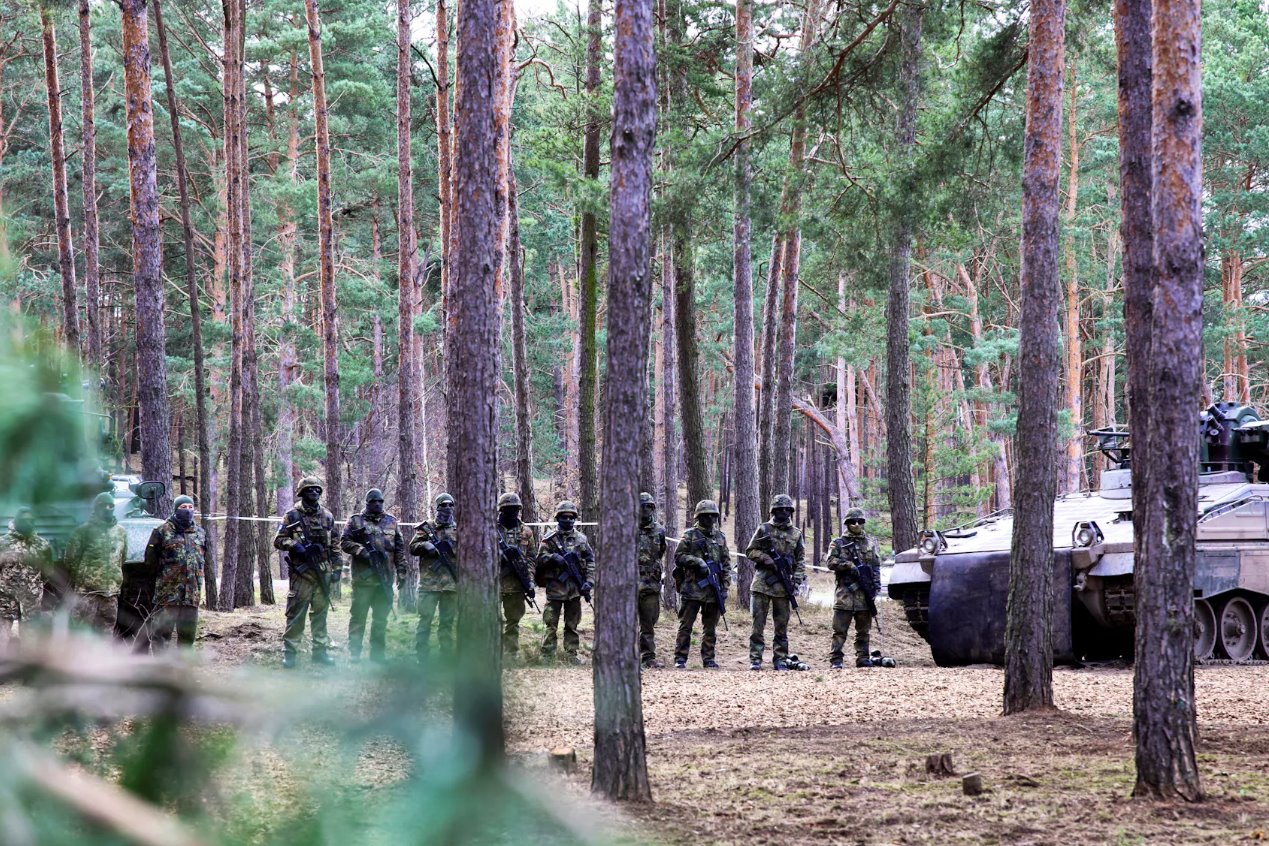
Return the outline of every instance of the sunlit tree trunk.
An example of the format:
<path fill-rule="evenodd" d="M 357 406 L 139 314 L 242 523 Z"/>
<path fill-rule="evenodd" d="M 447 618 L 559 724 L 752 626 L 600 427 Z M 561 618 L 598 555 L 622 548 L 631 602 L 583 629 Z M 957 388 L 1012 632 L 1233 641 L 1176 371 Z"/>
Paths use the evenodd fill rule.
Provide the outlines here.
<path fill-rule="evenodd" d="M 49 119 L 50 155 L 56 232 L 58 245 L 59 267 L 62 285 L 62 330 L 66 346 L 80 355 L 80 340 L 77 304 L 77 287 L 65 164 L 66 160 L 56 38 L 48 7 L 41 5 L 39 11 L 42 30 L 43 55 Z"/>
<path fill-rule="evenodd" d="M 595 515 L 598 497 L 596 429 L 597 357 L 598 258 L 597 216 L 593 208 L 585 205 L 582 209 L 580 239 L 580 328 L 581 346 L 579 384 L 579 463 L 581 507 L 583 514 Z M 590 181 L 598 181 L 600 164 L 600 117 L 596 101 L 600 84 L 601 20 L 601 0 L 588 0 L 585 92 L 586 122 L 583 135 L 583 179 Z"/>
<path fill-rule="evenodd" d="M 397 468 L 399 473 L 397 514 L 405 521 L 412 521 L 420 516 L 417 499 L 416 430 L 416 391 L 423 390 L 420 382 L 422 374 L 415 369 L 414 343 L 416 234 L 414 228 L 411 119 L 411 0 L 397 0 L 397 65 L 396 70 L 397 150 L 398 314 L 398 425 Z M 444 92 L 437 91 L 438 101 L 445 98 Z"/>
<path fill-rule="evenodd" d="M 87 328 L 87 360 L 96 368 L 102 368 L 102 341 L 99 312 L 100 296 L 98 215 L 97 211 L 95 99 L 91 37 L 91 13 L 88 0 L 80 0 L 78 9 L 81 63 L 81 163 L 84 227 L 83 246 L 84 255 L 85 313 Z M 187 195 L 183 203 L 183 210 L 188 212 Z M 204 478 L 200 469 L 200 485 L 205 485 Z M 178 157 L 183 158 L 178 146 Z"/>

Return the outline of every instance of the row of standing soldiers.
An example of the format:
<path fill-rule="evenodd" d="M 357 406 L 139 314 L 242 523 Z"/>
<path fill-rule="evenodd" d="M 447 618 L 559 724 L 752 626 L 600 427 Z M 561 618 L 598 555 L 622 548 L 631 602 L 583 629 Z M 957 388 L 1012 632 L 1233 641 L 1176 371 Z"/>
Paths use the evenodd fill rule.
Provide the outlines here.
<path fill-rule="evenodd" d="M 295 667 L 307 615 L 312 630 L 313 660 L 320 665 L 332 663 L 326 617 L 330 604 L 325 574 L 342 567 L 341 551 L 351 557 L 353 591 L 348 649 L 353 662 L 360 660 L 367 619 L 371 616 L 370 659 L 384 659 L 387 621 L 393 602 L 393 581 L 400 587 L 406 576 L 406 546 L 397 519 L 383 510 L 383 493 L 375 488 L 366 494 L 364 511 L 352 517 L 339 537 L 331 513 L 320 505 L 322 489 L 319 479 L 308 477 L 297 486 L 298 502 L 286 515 L 273 543 L 288 556 L 290 576 L 283 667 Z M 595 554 L 585 534 L 577 528 L 578 510 L 569 500 L 559 503 L 554 512 L 556 527 L 537 544 L 532 529 L 521 520 L 522 502 L 510 492 L 499 497 L 495 529 L 499 549 L 503 652 L 511 662 L 520 657 L 520 624 L 541 586 L 546 595 L 542 657 L 556 656 L 562 619 L 564 661 L 579 664 L 581 603 L 590 599 L 595 570 Z M 767 618 L 774 622 L 773 667 L 779 671 L 800 666 L 789 654 L 788 627 L 798 591 L 806 579 L 802 531 L 792 524 L 793 500 L 785 494 L 772 499 L 770 520 L 759 527 L 745 552 L 756 568 L 751 586 L 753 619 L 749 655 L 752 670 L 762 669 Z M 694 523 L 678 544 L 671 574 L 679 595 L 679 624 L 674 653 L 675 667 L 685 668 L 696 620 L 702 620 L 701 655 L 705 668 L 715 668 L 716 626 L 724 614 L 731 581 L 731 559 L 717 504 L 705 499 L 694 508 Z M 435 500 L 435 519 L 418 524 L 407 551 L 420 559 L 416 652 L 421 663 L 429 659 L 433 621 L 439 617 L 436 637 L 443 655 L 452 655 L 455 641 L 457 574 L 457 533 L 452 496 L 442 493 Z M 870 605 L 880 561 L 876 542 L 866 534 L 864 512 L 852 508 L 845 517 L 845 534 L 833 540 L 827 567 L 837 575 L 830 666 L 840 668 L 850 624 L 855 623 L 856 666 L 869 666 Z M 640 496 L 638 617 L 640 658 L 644 668 L 658 667 L 654 630 L 660 614 L 666 535 L 651 494 Z"/>

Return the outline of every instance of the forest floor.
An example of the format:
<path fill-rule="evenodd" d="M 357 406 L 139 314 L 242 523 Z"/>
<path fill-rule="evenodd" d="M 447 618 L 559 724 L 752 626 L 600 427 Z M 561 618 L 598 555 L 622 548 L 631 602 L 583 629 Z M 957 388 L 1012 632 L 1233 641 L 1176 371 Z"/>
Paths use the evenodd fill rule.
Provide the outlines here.
<path fill-rule="evenodd" d="M 897 669 L 827 669 L 831 611 L 822 606 L 803 606 L 803 625 L 791 625 L 792 648 L 813 666 L 808 672 L 777 672 L 748 670 L 749 616 L 733 608 L 718 640 L 719 671 L 702 670 L 696 645 L 687 670 L 657 669 L 643 675 L 643 702 L 654 804 L 617 811 L 588 797 L 593 715 L 591 667 L 544 666 L 535 660 L 505 673 L 507 744 L 516 763 L 535 775 L 564 780 L 558 786 L 603 825 L 605 839 L 682 844 L 1068 844 L 1227 843 L 1265 839 L 1269 823 L 1269 666 L 1203 667 L 1197 671 L 1201 775 L 1208 800 L 1190 806 L 1133 800 L 1132 669 L 1122 665 L 1055 670 L 1056 711 L 1021 717 L 999 717 L 1003 673 L 996 667 L 935 668 L 923 643 L 904 623 L 897 603 L 882 605 L 883 634 L 872 645 L 899 660 Z M 231 678 L 243 664 L 274 668 L 280 659 L 281 607 L 262 607 L 229 615 L 205 613 L 200 640 L 204 673 Z M 292 677 L 336 696 L 352 710 L 371 700 L 362 673 L 305 670 Z M 380 747 L 358 771 L 367 787 L 396 780 L 409 759 Z M 415 617 L 397 617 L 389 628 L 389 650 L 403 668 L 409 661 Z M 573 746 L 579 765 L 572 774 L 544 775 L 546 750 Z M 676 620 L 664 612 L 657 632 L 660 655 L 669 664 Z M 928 776 L 926 756 L 949 752 L 958 776 Z M 331 614 L 331 632 L 337 646 L 346 642 L 347 598 Z M 986 793 L 965 797 L 959 774 L 981 773 Z M 522 628 L 522 643 L 536 645 L 543 625 L 530 614 Z M 583 615 L 583 643 L 590 643 L 589 610 Z"/>

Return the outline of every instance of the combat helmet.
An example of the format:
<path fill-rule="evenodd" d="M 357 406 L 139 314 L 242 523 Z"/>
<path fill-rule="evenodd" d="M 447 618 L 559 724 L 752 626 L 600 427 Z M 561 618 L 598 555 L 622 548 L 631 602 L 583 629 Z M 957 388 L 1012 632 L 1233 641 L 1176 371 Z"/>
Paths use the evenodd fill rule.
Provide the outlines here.
<path fill-rule="evenodd" d="M 372 488 L 365 494 L 365 501 L 368 503 L 375 500 L 382 501 L 384 500 L 384 494 L 379 488 Z"/>
<path fill-rule="evenodd" d="M 320 491 L 325 490 L 320 479 L 314 476 L 307 476 L 302 478 L 295 488 L 295 496 L 300 497 L 305 489 L 311 487 L 316 487 Z"/>
<path fill-rule="evenodd" d="M 778 509 L 786 509 L 793 510 L 795 506 L 791 497 L 786 494 L 778 494 L 772 498 L 769 511 L 774 511 Z"/>
<path fill-rule="evenodd" d="M 843 518 L 843 523 L 854 520 L 866 521 L 866 515 L 862 508 L 854 507 L 847 511 Z"/>
<path fill-rule="evenodd" d="M 655 506 L 656 502 L 654 497 L 650 493 L 642 492 L 639 497 L 640 506 L 649 505 Z"/>
<path fill-rule="evenodd" d="M 522 502 L 520 497 L 515 492 L 509 492 L 501 495 L 497 501 L 497 507 L 499 510 L 510 507 L 522 507 Z M 439 505 L 439 496 L 438 503 Z"/>
<path fill-rule="evenodd" d="M 114 495 L 110 492 L 102 492 L 97 494 L 93 501 L 92 506 L 93 511 L 96 511 L 99 506 L 108 505 L 113 511 L 114 505 Z"/>
<path fill-rule="evenodd" d="M 455 503 L 453 496 L 446 492 L 442 492 L 435 497 L 434 501 L 434 505 L 437 509 L 443 505 L 448 505 L 453 506 Z"/>
<path fill-rule="evenodd" d="M 578 511 L 576 505 L 571 501 L 565 500 L 558 503 L 556 507 L 554 516 L 558 519 L 561 514 L 571 514 L 574 518 L 578 518 Z"/>
<path fill-rule="evenodd" d="M 721 516 L 721 513 L 717 504 L 714 500 L 700 500 L 695 507 L 693 514 L 694 519 L 706 514 Z"/>

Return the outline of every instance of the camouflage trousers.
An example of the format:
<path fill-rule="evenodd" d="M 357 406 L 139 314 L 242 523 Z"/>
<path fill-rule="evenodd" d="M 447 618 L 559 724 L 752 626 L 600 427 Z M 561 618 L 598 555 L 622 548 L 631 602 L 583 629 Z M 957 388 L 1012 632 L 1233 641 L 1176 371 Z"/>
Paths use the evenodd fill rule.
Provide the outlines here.
<path fill-rule="evenodd" d="M 372 613 L 370 639 L 370 656 L 372 660 L 380 660 L 384 657 L 388 619 L 392 606 L 392 598 L 388 595 L 376 577 L 369 579 L 353 577 L 352 582 L 352 597 L 350 611 L 348 650 L 351 657 L 358 659 L 361 655 L 366 625 L 367 616 Z"/>
<path fill-rule="evenodd" d="M 503 626 L 502 644 L 503 654 L 515 655 L 519 652 L 520 622 L 526 613 L 527 603 L 523 593 L 502 593 L 501 599 Z"/>
<path fill-rule="evenodd" d="M 655 626 L 659 619 L 661 610 L 661 598 L 659 593 L 646 592 L 638 594 L 638 614 L 640 634 L 639 639 L 639 646 L 641 662 L 646 666 L 656 661 Z"/>
<path fill-rule="evenodd" d="M 563 646 L 566 653 L 570 655 L 577 655 L 580 647 L 580 636 L 578 630 L 581 617 L 581 597 L 576 597 L 566 600 L 548 600 L 543 613 L 543 619 L 546 629 L 542 645 L 543 656 L 551 656 L 555 654 L 557 646 L 557 630 L 562 615 L 564 624 Z"/>
<path fill-rule="evenodd" d="M 75 619 L 101 634 L 113 635 L 118 615 L 118 595 L 106 596 L 99 594 L 84 594 L 76 597 L 74 612 Z"/>
<path fill-rule="evenodd" d="M 330 603 L 318 580 L 318 575 L 312 571 L 299 575 L 291 575 L 286 610 L 286 626 L 283 637 L 285 654 L 293 656 L 297 653 L 304 633 L 306 614 L 310 621 L 313 655 L 326 655 L 330 645 L 327 629 L 327 617 Z"/>
<path fill-rule="evenodd" d="M 698 615 L 701 617 L 703 629 L 700 644 L 702 662 L 714 661 L 716 645 L 716 628 L 721 615 L 719 606 L 713 602 L 705 603 L 698 601 L 680 599 L 679 624 L 674 657 L 676 662 L 686 661 L 690 648 L 693 628 Z"/>
<path fill-rule="evenodd" d="M 160 606 L 151 614 L 137 640 L 136 651 L 142 653 L 152 650 L 156 653 L 168 647 L 175 632 L 179 647 L 193 647 L 197 628 L 198 606 Z"/>
<path fill-rule="evenodd" d="M 833 616 L 833 634 L 830 661 L 842 661 L 843 651 L 852 620 L 855 625 L 855 652 L 857 660 L 868 658 L 870 654 L 869 639 L 872 617 L 868 611 L 857 611 L 835 610 Z"/>
<path fill-rule="evenodd" d="M 773 663 L 783 662 L 789 656 L 788 627 L 792 611 L 790 601 L 787 597 L 773 597 L 755 592 L 751 596 L 752 626 L 750 641 L 749 658 L 751 663 L 762 663 L 765 647 L 764 632 L 768 616 L 773 618 Z"/>
<path fill-rule="evenodd" d="M 417 595 L 417 606 L 419 618 L 415 641 L 416 653 L 420 660 L 426 659 L 430 651 L 430 643 L 433 619 L 438 616 L 437 639 L 441 655 L 444 660 L 451 660 L 454 654 L 457 611 L 457 591 L 419 591 Z"/>

